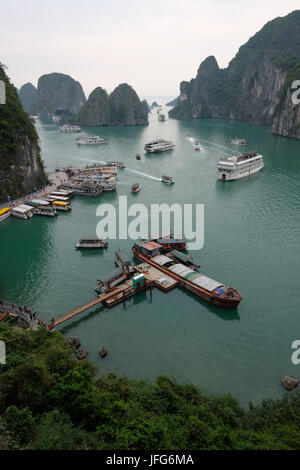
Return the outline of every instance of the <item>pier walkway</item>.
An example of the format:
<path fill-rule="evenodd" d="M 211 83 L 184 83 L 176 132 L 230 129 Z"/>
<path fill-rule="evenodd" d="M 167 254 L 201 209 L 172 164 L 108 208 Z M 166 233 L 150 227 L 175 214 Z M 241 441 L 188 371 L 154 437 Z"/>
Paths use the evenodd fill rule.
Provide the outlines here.
<path fill-rule="evenodd" d="M 52 330 L 63 323 L 75 317 L 85 311 L 90 309 L 98 304 L 102 303 L 108 307 L 112 307 L 118 303 L 123 302 L 127 299 L 140 292 L 149 288 L 152 293 L 152 283 L 147 282 L 144 286 L 138 288 L 134 288 L 131 280 L 125 281 L 125 283 L 118 287 L 114 287 L 112 290 L 98 296 L 98 298 L 88 303 L 83 306 L 77 308 L 73 311 L 57 319 L 52 321 L 48 326 L 48 330 Z"/>

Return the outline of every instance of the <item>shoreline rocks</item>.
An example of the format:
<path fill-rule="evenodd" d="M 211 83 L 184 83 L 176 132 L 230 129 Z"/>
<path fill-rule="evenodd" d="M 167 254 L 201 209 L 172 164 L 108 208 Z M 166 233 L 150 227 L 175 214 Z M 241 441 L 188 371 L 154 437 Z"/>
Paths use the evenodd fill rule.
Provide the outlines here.
<path fill-rule="evenodd" d="M 296 378 L 292 376 L 285 376 L 281 379 L 281 383 L 284 388 L 288 391 L 290 391 L 297 387 L 299 384 L 299 380 Z"/>

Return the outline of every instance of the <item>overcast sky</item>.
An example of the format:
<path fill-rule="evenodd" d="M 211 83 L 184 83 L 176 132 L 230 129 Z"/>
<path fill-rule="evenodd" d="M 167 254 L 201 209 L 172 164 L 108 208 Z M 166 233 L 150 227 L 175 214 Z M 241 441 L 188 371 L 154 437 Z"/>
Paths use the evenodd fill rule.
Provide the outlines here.
<path fill-rule="evenodd" d="M 70 75 L 81 83 L 87 96 L 96 86 L 102 86 L 110 93 L 119 83 L 126 82 L 133 86 L 139 96 L 154 95 L 178 95 L 180 81 L 194 78 L 200 62 L 210 55 L 215 55 L 220 67 L 226 67 L 241 46 L 268 21 L 278 16 L 284 16 L 299 7 L 299 0 L 121 0 L 12 0 L 6 1 L 0 0 L 0 61 L 8 67 L 7 73 L 18 88 L 30 80 L 36 87 L 38 78 L 44 73 L 61 72 Z"/>

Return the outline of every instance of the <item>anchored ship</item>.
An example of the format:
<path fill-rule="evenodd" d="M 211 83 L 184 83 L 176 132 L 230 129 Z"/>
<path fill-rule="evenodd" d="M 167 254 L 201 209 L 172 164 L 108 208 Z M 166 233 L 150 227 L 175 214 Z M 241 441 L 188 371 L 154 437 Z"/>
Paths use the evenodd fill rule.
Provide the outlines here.
<path fill-rule="evenodd" d="M 83 238 L 81 237 L 75 245 L 75 248 L 78 249 L 100 249 L 107 248 L 108 244 L 108 243 L 101 239 L 91 239 Z"/>
<path fill-rule="evenodd" d="M 153 141 L 146 144 L 144 148 L 146 152 L 151 153 L 160 153 L 164 151 L 172 150 L 176 147 L 172 141 L 168 141 L 163 139 L 157 139 Z"/>
<path fill-rule="evenodd" d="M 80 126 L 74 125 L 64 124 L 64 125 L 59 127 L 60 131 L 63 132 L 81 132 L 81 130 Z"/>
<path fill-rule="evenodd" d="M 105 143 L 104 139 L 98 136 L 81 136 L 77 138 L 76 139 L 76 143 L 79 145 L 92 145 L 103 144 Z"/>
<path fill-rule="evenodd" d="M 247 143 L 246 139 L 242 139 L 242 138 L 235 137 L 235 138 L 230 140 L 230 143 L 234 145 L 247 145 Z"/>
<path fill-rule="evenodd" d="M 106 163 L 106 166 L 111 167 L 116 167 L 118 169 L 122 169 L 126 167 L 126 164 L 124 162 L 116 161 L 111 161 Z"/>
<path fill-rule="evenodd" d="M 218 162 L 218 179 L 221 181 L 227 181 L 239 179 L 250 175 L 258 172 L 264 167 L 263 156 L 257 152 L 251 151 L 252 152 L 247 152 L 237 157 L 233 157 L 223 158 Z"/>
<path fill-rule="evenodd" d="M 170 277 L 174 279 L 183 287 L 212 304 L 225 308 L 237 308 L 242 298 L 241 294 L 235 289 L 231 287 L 225 286 L 222 282 L 216 281 L 206 276 L 200 272 L 198 267 L 189 267 L 185 258 L 180 262 L 176 262 L 178 259 L 178 253 L 174 250 L 166 255 L 162 253 L 162 246 L 155 241 L 151 240 L 147 242 L 136 242 L 132 249 L 134 255 L 141 261 L 151 265 Z"/>

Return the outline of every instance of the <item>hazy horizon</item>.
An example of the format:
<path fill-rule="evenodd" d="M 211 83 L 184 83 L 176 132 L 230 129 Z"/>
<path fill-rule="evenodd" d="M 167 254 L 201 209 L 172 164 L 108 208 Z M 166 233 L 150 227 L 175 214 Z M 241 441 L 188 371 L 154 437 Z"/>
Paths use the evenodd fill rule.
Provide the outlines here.
<path fill-rule="evenodd" d="M 265 0 L 254 0 L 247 5 L 236 0 L 150 0 L 130 0 L 126 2 L 111 0 L 109 4 L 102 0 L 87 0 L 83 2 L 64 0 L 60 2 L 12 0 L 7 4 L 1 6 L 0 61 L 7 66 L 7 74 L 17 88 L 28 82 L 36 86 L 39 76 L 54 72 L 65 73 L 81 83 L 87 97 L 99 85 L 110 93 L 118 84 L 126 82 L 134 88 L 140 97 L 178 96 L 180 81 L 194 78 L 201 62 L 209 55 L 214 55 L 222 68 L 226 67 L 242 45 L 268 22 L 276 17 L 286 15 L 299 7 L 299 0 L 288 0 L 283 4 L 278 0 L 272 2 Z"/>

